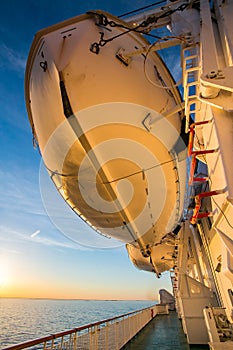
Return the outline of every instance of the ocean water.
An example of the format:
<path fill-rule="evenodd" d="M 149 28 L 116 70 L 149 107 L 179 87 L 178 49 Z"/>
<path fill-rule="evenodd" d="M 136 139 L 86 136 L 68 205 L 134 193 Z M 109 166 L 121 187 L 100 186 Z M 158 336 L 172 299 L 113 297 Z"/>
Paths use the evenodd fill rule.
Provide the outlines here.
<path fill-rule="evenodd" d="M 56 333 L 77 327 L 137 310 L 148 307 L 156 303 L 155 301 L 109 301 L 87 300 L 61 300 L 29 299 L 16 299 L 0 298 L 0 349 L 11 345 L 46 336 L 52 333 Z"/>

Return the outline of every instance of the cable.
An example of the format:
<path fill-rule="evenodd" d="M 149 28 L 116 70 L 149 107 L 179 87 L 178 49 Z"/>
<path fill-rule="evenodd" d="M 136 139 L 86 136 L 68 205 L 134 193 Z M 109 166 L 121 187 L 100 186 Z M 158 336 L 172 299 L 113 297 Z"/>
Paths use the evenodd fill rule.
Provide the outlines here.
<path fill-rule="evenodd" d="M 149 47 L 145 56 L 144 57 L 144 73 L 146 78 L 152 85 L 160 88 L 163 89 L 171 90 L 180 85 L 180 81 L 179 81 L 175 84 L 171 86 L 164 86 L 166 85 L 161 86 L 161 85 L 156 83 L 152 81 L 148 75 L 147 71 L 146 70 L 146 62 L 149 54 L 154 45 L 158 43 L 159 41 L 163 40 L 167 40 L 172 38 L 175 39 L 175 38 L 185 42 L 185 40 L 183 37 L 171 36 L 168 36 L 161 38 L 149 46 Z M 161 81 L 163 85 L 164 82 L 165 81 Z"/>
<path fill-rule="evenodd" d="M 159 5 L 167 1 L 165 0 L 161 0 L 163 1 L 159 1 L 150 5 L 145 6 L 129 12 L 123 14 L 118 16 L 118 18 L 121 18 L 137 12 L 142 11 L 153 6 Z"/>
<path fill-rule="evenodd" d="M 45 168 L 48 169 L 46 170 L 52 174 L 51 176 L 56 175 L 63 177 L 77 177 L 77 174 L 64 174 L 59 172 L 55 170 L 51 170 L 45 163 L 44 161 Z"/>
<path fill-rule="evenodd" d="M 169 9 L 164 11 L 159 15 L 155 16 L 148 16 L 146 20 L 143 21 L 135 27 L 130 27 L 125 25 L 121 23 L 116 23 L 116 22 L 112 20 L 108 20 L 107 16 L 102 13 L 92 11 L 88 11 L 87 14 L 92 14 L 90 15 L 98 16 L 98 21 L 97 25 L 103 26 L 107 27 L 108 25 L 111 27 L 116 27 L 126 29 L 126 31 L 107 39 L 104 38 L 104 34 L 102 31 L 100 34 L 100 38 L 99 42 L 95 42 L 91 44 L 90 51 L 96 54 L 98 54 L 100 50 L 100 46 L 101 47 L 105 46 L 108 42 L 114 41 L 113 40 L 122 36 L 130 32 L 136 32 L 142 34 L 148 34 L 142 29 L 148 27 L 152 24 L 157 22 L 160 19 L 171 16 L 174 13 L 178 11 L 184 11 L 188 6 L 193 5 L 191 4 L 197 1 L 195 0 L 190 4 L 188 3 L 184 3 L 174 9 Z"/>
<path fill-rule="evenodd" d="M 135 172 L 118 178 L 111 181 L 103 182 L 101 183 L 104 184 L 110 184 L 127 178 L 131 177 L 135 175 L 144 173 L 145 172 L 153 169 L 157 167 L 165 165 L 169 163 L 173 162 L 173 159 L 166 161 L 159 164 L 157 164 L 149 168 L 140 170 L 140 171 Z M 54 170 L 52 170 L 44 163 L 45 167 L 52 175 L 57 175 L 63 177 L 77 177 L 77 174 L 64 174 Z"/>
<path fill-rule="evenodd" d="M 149 33 L 143 33 L 146 37 L 147 36 L 154 38 L 159 39 L 162 37 Z M 143 32 L 139 32 L 141 33 Z"/>
<path fill-rule="evenodd" d="M 108 184 L 116 182 L 130 177 L 135 175 L 144 173 L 146 171 L 151 170 L 157 167 L 165 165 L 174 161 L 173 160 L 172 158 L 171 160 L 163 162 L 159 164 L 157 164 L 149 168 L 140 170 L 140 171 L 135 172 L 125 176 L 120 177 L 111 181 L 101 183 L 104 184 Z"/>
<path fill-rule="evenodd" d="M 216 199 L 212 198 L 213 201 L 220 211 L 224 217 L 228 225 L 233 229 L 233 226 L 228 219 L 226 215 L 218 204 L 215 200 Z"/>
<path fill-rule="evenodd" d="M 169 95 L 174 98 L 174 96 L 172 92 L 176 88 L 181 84 L 181 80 L 178 81 L 178 82 L 171 86 L 166 86 L 164 81 L 160 75 L 158 71 L 156 65 L 155 67 L 158 78 L 161 82 L 162 85 L 156 83 L 151 80 L 147 73 L 146 68 L 146 62 L 149 54 L 153 46 L 161 40 L 167 40 L 172 38 L 174 39 L 178 39 L 185 42 L 185 38 L 181 37 L 173 36 L 166 36 L 158 40 L 149 47 L 147 52 L 145 56 L 144 57 L 144 61 L 143 68 L 146 79 L 154 86 L 159 88 L 162 89 L 166 90 Z M 183 109 L 183 108 L 180 100 L 176 101 L 180 106 L 182 111 Z"/>

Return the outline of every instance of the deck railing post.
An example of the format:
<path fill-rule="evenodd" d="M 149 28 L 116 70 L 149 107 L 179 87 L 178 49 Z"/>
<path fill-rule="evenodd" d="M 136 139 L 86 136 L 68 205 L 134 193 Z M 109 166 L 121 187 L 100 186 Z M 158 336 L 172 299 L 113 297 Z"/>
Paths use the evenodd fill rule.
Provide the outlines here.
<path fill-rule="evenodd" d="M 108 346 L 109 334 L 109 322 L 106 322 L 105 331 L 105 349 L 108 350 Z"/>
<path fill-rule="evenodd" d="M 98 337 L 99 327 L 100 326 L 96 325 L 94 327 L 94 349 L 97 350 L 98 350 Z"/>
<path fill-rule="evenodd" d="M 132 337 L 132 318 L 133 317 L 129 316 L 129 328 L 130 340 Z"/>
<path fill-rule="evenodd" d="M 116 321 L 115 324 L 115 342 L 116 350 L 118 350 L 118 321 Z"/>
<path fill-rule="evenodd" d="M 50 349 L 53 350 L 54 342 L 54 337 L 51 342 L 51 346 Z"/>
<path fill-rule="evenodd" d="M 92 326 L 88 328 L 89 338 L 89 349 L 92 350 Z"/>
<path fill-rule="evenodd" d="M 76 350 L 77 348 L 77 332 L 74 333 L 73 344 L 73 349 Z"/>
<path fill-rule="evenodd" d="M 60 348 L 62 349 L 63 348 L 64 338 L 62 335 L 61 339 L 61 343 Z"/>
<path fill-rule="evenodd" d="M 125 325 L 126 319 L 124 316 L 122 323 L 123 321 L 123 344 L 127 343 L 126 342 L 126 336 Z"/>

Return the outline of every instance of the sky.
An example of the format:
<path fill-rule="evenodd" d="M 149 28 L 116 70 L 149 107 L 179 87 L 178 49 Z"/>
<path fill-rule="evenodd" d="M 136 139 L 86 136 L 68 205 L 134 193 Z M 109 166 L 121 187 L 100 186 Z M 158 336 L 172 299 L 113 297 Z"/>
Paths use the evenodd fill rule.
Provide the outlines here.
<path fill-rule="evenodd" d="M 82 245 L 74 242 L 66 236 L 65 222 L 62 228 L 62 233 L 57 224 L 51 221 L 47 213 L 48 209 L 43 203 L 39 181 L 40 175 L 46 186 L 50 186 L 49 178 L 45 175 L 40 155 L 33 147 L 31 130 L 27 116 L 24 95 L 24 75 L 27 58 L 31 43 L 36 32 L 41 29 L 69 18 L 84 13 L 89 10 L 102 9 L 116 15 L 150 4 L 153 1 L 139 0 L 114 0 L 110 1 L 98 0 L 79 1 L 63 0 L 10 0 L 1 2 L 0 23 L 0 103 L 1 107 L 0 124 L 0 297 L 58 298 L 77 299 L 158 299 L 158 290 L 163 287 L 171 291 L 171 286 L 168 272 L 158 280 L 153 273 L 137 270 L 131 262 L 123 244 L 100 249 Z M 85 225 L 77 218 L 77 231 L 84 233 L 92 237 L 91 229 Z M 51 184 L 51 191 L 55 191 Z M 59 203 L 60 209 L 63 204 Z"/>

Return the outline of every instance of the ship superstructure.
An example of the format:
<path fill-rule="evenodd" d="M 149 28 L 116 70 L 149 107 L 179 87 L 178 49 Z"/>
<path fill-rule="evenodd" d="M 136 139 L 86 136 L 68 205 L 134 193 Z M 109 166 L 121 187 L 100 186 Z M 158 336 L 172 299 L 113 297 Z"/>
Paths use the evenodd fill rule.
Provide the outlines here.
<path fill-rule="evenodd" d="M 159 277 L 164 271 L 171 271 L 177 309 L 190 344 L 210 344 L 214 350 L 232 346 L 232 316 L 233 294 L 232 290 L 233 262 L 233 179 L 231 171 L 231 162 L 233 158 L 233 114 L 232 102 L 233 80 L 232 72 L 233 40 L 231 17 L 233 10 L 233 1 L 173 1 L 123 20 L 99 10 L 71 19 L 38 32 L 33 42 L 29 56 L 26 73 L 26 103 L 34 137 L 39 147 L 46 167 L 56 187 L 69 206 L 89 225 L 99 233 L 125 242 L 131 260 L 138 268 L 153 272 Z M 182 82 L 176 83 L 158 53 L 173 47 L 180 48 Z M 170 32 L 163 33 L 168 25 Z M 144 38 L 149 35 L 150 42 Z"/>

